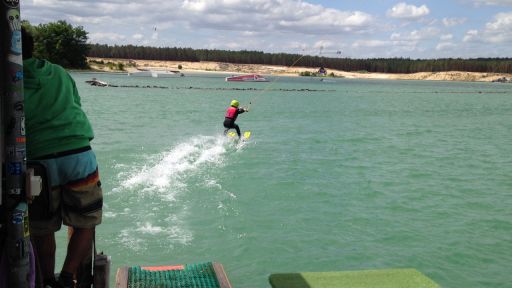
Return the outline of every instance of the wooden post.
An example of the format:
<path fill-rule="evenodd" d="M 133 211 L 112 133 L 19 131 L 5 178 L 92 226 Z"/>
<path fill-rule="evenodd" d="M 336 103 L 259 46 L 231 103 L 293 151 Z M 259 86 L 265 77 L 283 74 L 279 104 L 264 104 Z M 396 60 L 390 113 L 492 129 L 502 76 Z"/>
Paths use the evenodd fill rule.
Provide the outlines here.
<path fill-rule="evenodd" d="M 115 288 L 127 288 L 128 286 L 128 281 L 129 267 L 119 267 L 116 274 L 116 279 Z"/>
<path fill-rule="evenodd" d="M 220 263 L 214 262 L 213 261 L 213 266 L 217 279 L 219 283 L 220 288 L 232 288 L 232 287 L 222 265 Z"/>

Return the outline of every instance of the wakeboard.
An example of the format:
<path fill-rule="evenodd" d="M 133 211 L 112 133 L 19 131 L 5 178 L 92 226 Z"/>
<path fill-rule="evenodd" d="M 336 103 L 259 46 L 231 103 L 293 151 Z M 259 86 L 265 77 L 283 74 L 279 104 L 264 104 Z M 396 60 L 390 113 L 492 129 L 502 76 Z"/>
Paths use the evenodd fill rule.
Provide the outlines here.
<path fill-rule="evenodd" d="M 241 139 L 242 140 L 244 140 L 245 141 L 250 139 L 251 135 L 251 131 L 246 131 L 242 134 Z M 238 136 L 236 132 L 234 131 L 229 131 L 227 134 L 228 137 L 231 138 L 236 139 Z"/>

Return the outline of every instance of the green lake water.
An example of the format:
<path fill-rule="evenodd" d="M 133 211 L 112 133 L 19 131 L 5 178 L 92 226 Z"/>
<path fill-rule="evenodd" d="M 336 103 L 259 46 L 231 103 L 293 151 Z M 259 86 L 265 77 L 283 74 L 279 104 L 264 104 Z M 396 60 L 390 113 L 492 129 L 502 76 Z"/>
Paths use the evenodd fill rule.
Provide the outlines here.
<path fill-rule="evenodd" d="M 512 287 L 512 85 L 481 83 L 331 79 L 322 82 L 317 78 L 273 78 L 267 83 L 226 83 L 222 75 L 192 74 L 179 78 L 139 78 L 113 74 L 72 73 L 82 97 L 82 105 L 94 127 L 96 137 L 92 144 L 98 158 L 104 191 L 104 218 L 97 230 L 98 247 L 113 258 L 112 280 L 119 266 L 188 264 L 215 261 L 222 263 L 234 287 L 269 287 L 268 275 L 281 272 L 332 271 L 414 267 L 444 287 Z M 238 99 L 244 107 L 250 104 L 250 112 L 239 116 L 237 122 L 243 130 L 252 130 L 251 140 L 238 146 L 221 135 L 225 110 L 232 99 Z M 93 77 L 116 85 L 163 86 L 168 88 L 94 88 L 84 82 Z M 64 253 L 65 233 L 59 233 L 59 258 Z"/>

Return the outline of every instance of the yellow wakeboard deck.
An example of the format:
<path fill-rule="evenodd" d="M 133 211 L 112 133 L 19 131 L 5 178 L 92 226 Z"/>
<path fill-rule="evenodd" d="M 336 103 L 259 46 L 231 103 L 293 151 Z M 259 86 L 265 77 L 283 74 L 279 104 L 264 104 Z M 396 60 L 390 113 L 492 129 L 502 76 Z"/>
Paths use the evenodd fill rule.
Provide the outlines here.
<path fill-rule="evenodd" d="M 245 131 L 242 135 L 241 140 L 246 140 L 250 139 L 251 135 L 251 131 Z M 227 134 L 228 137 L 231 138 L 237 138 L 238 136 L 236 132 L 234 131 L 229 131 Z"/>

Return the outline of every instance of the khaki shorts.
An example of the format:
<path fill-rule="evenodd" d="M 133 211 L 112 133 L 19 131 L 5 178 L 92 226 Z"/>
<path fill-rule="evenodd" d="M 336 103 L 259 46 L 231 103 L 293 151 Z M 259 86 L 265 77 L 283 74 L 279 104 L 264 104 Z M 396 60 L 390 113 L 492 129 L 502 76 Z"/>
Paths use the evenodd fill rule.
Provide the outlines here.
<path fill-rule="evenodd" d="M 52 188 L 50 192 L 52 198 L 50 205 L 51 216 L 49 219 L 39 220 L 32 219 L 30 223 L 30 227 L 32 235 L 44 235 L 58 231 L 63 223 L 68 226 L 76 228 L 93 228 L 101 223 L 102 217 L 103 195 L 95 156 L 92 150 L 52 159 L 39 160 L 47 167 Z"/>

